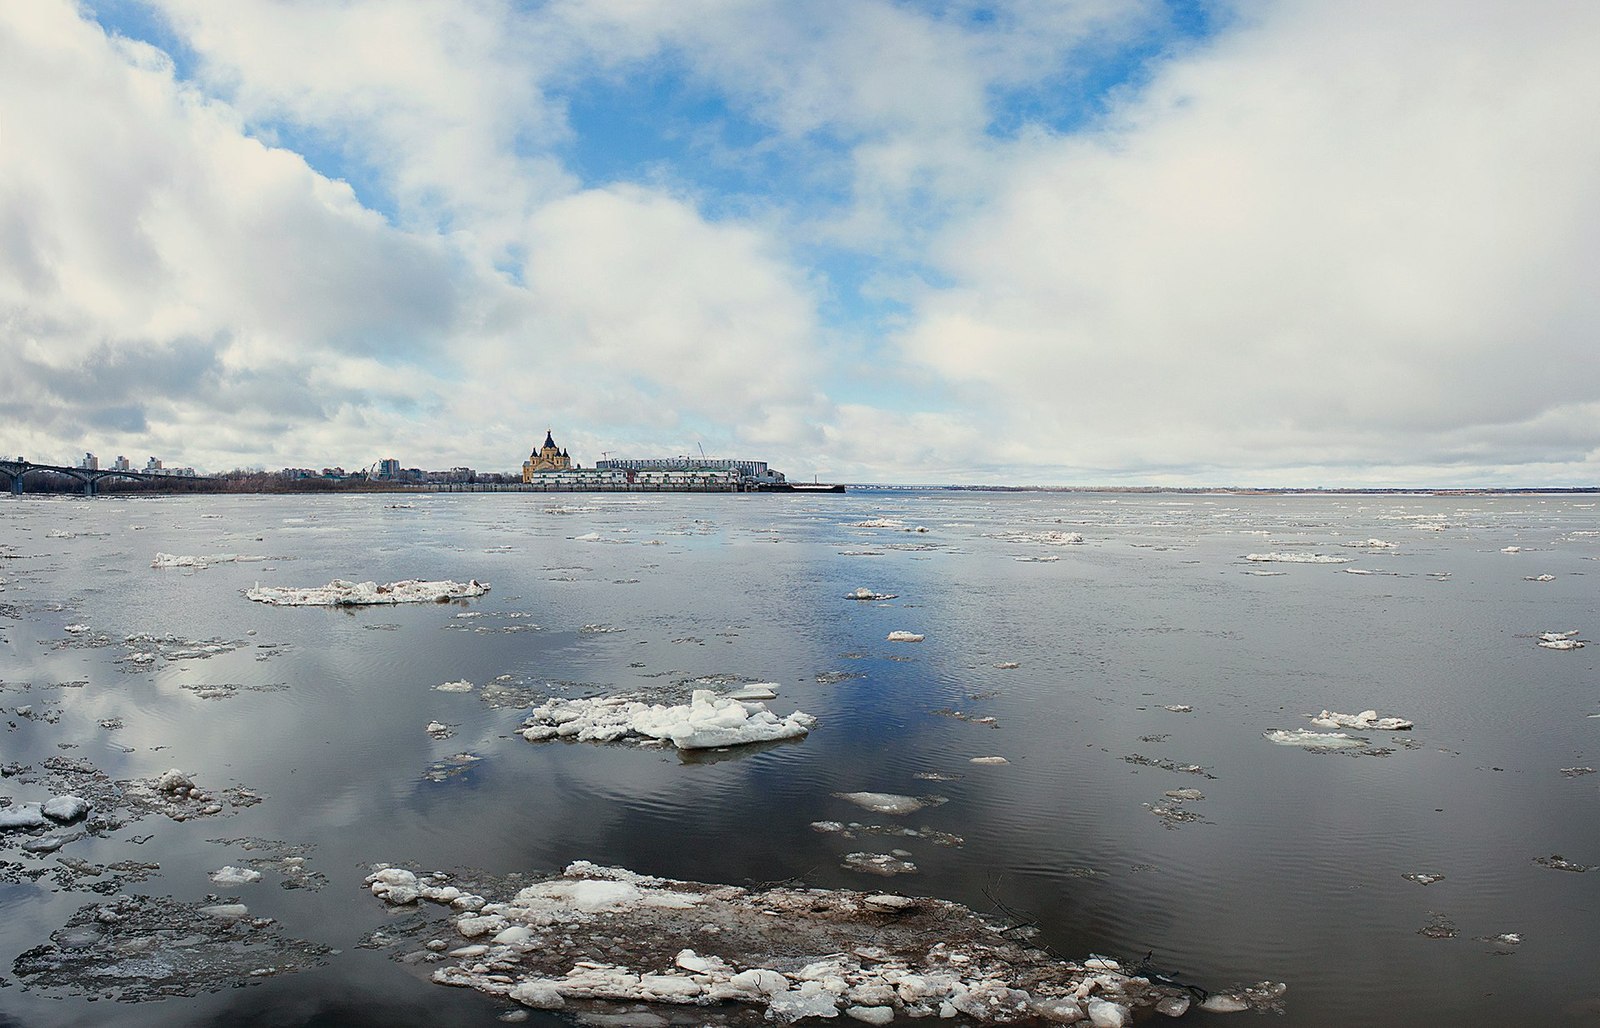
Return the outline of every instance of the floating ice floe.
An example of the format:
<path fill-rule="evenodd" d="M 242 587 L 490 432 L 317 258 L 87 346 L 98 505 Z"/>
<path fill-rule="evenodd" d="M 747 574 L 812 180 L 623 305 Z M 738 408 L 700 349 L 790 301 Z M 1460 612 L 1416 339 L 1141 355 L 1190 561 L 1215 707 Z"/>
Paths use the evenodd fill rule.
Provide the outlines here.
<path fill-rule="evenodd" d="M 875 792 L 843 792 L 833 794 L 837 798 L 845 800 L 872 812 L 894 815 L 906 815 L 928 807 L 942 804 L 948 801 L 945 797 L 931 796 L 916 797 L 898 794 Z"/>
<path fill-rule="evenodd" d="M 1578 863 L 1567 860 L 1557 853 L 1548 857 L 1542 857 L 1534 858 L 1534 863 L 1552 869 L 1573 872 L 1582 873 L 1597 869 L 1597 866 Z"/>
<path fill-rule="evenodd" d="M 474 684 L 464 679 L 442 683 L 433 687 L 435 691 L 454 693 L 464 693 L 471 692 L 474 688 Z"/>
<path fill-rule="evenodd" d="M 925 635 L 901 630 L 890 631 L 886 638 L 886 641 L 895 642 L 921 642 L 925 640 Z"/>
<path fill-rule="evenodd" d="M 1427 886 L 1445 880 L 1446 876 L 1439 873 L 1407 873 L 1402 875 L 1404 879 L 1423 886 Z"/>
<path fill-rule="evenodd" d="M 852 527 L 876 529 L 888 529 L 914 533 L 926 533 L 930 530 L 923 526 L 910 526 L 900 520 L 889 518 L 879 518 L 853 523 Z"/>
<path fill-rule="evenodd" d="M 83 906 L 44 944 L 19 955 L 12 968 L 26 988 L 126 1002 L 157 1001 L 244 986 L 275 976 L 291 974 L 323 963 L 329 947 L 284 937 L 271 918 L 251 916 L 244 905 L 183 903 L 173 899 L 122 894 Z"/>
<path fill-rule="evenodd" d="M 1514 554 L 1522 551 L 1522 546 L 1511 545 L 1502 548 L 1500 552 L 1508 554 Z"/>
<path fill-rule="evenodd" d="M 1556 650 L 1572 650 L 1583 648 L 1587 643 L 1576 638 L 1579 633 L 1575 630 L 1565 632 L 1542 632 L 1537 638 L 1537 645 L 1541 647 Z"/>
<path fill-rule="evenodd" d="M 1011 763 L 1008 759 L 1002 756 L 979 756 L 970 758 L 969 763 L 976 765 L 1003 765 Z"/>
<path fill-rule="evenodd" d="M 1315 750 L 1348 749 L 1365 747 L 1369 744 L 1367 740 L 1351 736 L 1341 732 L 1321 733 L 1300 729 L 1291 730 L 1273 730 L 1263 733 L 1265 738 L 1277 745 L 1292 746 Z"/>
<path fill-rule="evenodd" d="M 405 580 L 381 585 L 371 581 L 359 583 L 336 579 L 325 586 L 304 588 L 255 586 L 245 593 L 252 601 L 281 606 L 347 606 L 434 602 L 480 596 L 489 591 L 490 586 L 474 579 L 465 584 L 448 580 L 440 581 Z"/>
<path fill-rule="evenodd" d="M 531 743 L 563 738 L 589 742 L 614 742 L 631 736 L 665 742 L 685 750 L 729 747 L 805 736 L 815 723 L 815 718 L 799 710 L 781 719 L 759 701 L 720 696 L 712 690 L 695 690 L 688 705 L 654 705 L 624 696 L 593 699 L 552 699 L 531 711 L 520 732 Z"/>
<path fill-rule="evenodd" d="M 1375 710 L 1366 710 L 1354 715 L 1337 713 L 1325 709 L 1318 715 L 1307 715 L 1312 724 L 1328 728 L 1348 728 L 1381 731 L 1400 731 L 1413 729 L 1414 725 L 1412 721 L 1396 717 L 1380 717 Z"/>
<path fill-rule="evenodd" d="M 1352 558 L 1324 554 L 1300 552 L 1275 552 L 1245 554 L 1245 560 L 1260 563 L 1340 564 L 1350 562 Z"/>
<path fill-rule="evenodd" d="M 1185 704 L 1168 704 L 1161 706 L 1161 709 L 1175 713 L 1193 713 L 1193 706 Z"/>
<path fill-rule="evenodd" d="M 1533 582 L 1546 583 L 1554 581 L 1555 577 L 1553 574 L 1546 573 L 1535 576 L 1524 576 L 1524 580 Z"/>
<path fill-rule="evenodd" d="M 844 595 L 846 599 L 865 601 L 884 601 L 896 598 L 898 594 L 892 594 L 878 593 L 864 587 L 860 587 Z"/>
<path fill-rule="evenodd" d="M 1015 543 L 1025 543 L 1060 546 L 1082 544 L 1085 540 L 1081 533 L 1074 531 L 1047 530 L 1038 532 L 1014 531 L 986 534 L 988 538 L 993 538 Z"/>
<path fill-rule="evenodd" d="M 887 877 L 919 873 L 915 863 L 907 859 L 911 855 L 901 849 L 888 854 L 882 853 L 857 852 L 844 855 L 841 859 L 841 865 L 846 869 Z"/>
<path fill-rule="evenodd" d="M 1370 550 L 1395 550 L 1399 546 L 1395 543 L 1375 538 L 1370 538 L 1364 541 L 1348 542 L 1341 544 L 1345 546 Z"/>
<path fill-rule="evenodd" d="M 717 1023 L 751 1025 L 840 1016 L 871 1024 L 926 1017 L 985 1024 L 1037 1020 L 1119 1025 L 1131 1022 L 1134 1011 L 1187 995 L 1183 990 L 1130 975 L 1117 966 L 1093 967 L 1062 960 L 1005 933 L 1006 926 L 948 901 L 844 890 L 774 888 L 764 890 L 663 879 L 579 861 L 555 877 L 523 885 L 525 877 L 483 892 L 505 892 L 503 900 L 466 892 L 443 875 L 420 876 L 403 868 L 384 868 L 367 879 L 374 893 L 393 905 L 429 901 L 449 908 L 459 946 L 440 938 L 399 957 L 406 964 L 438 963 L 430 978 L 437 984 L 468 987 L 534 1008 L 583 1013 L 596 1001 L 709 1007 L 719 1005 Z M 631 1024 L 665 1024 L 668 1020 L 636 1007 L 626 1018 Z"/>
<path fill-rule="evenodd" d="M 215 883 L 227 886 L 233 886 L 258 882 L 263 877 L 261 872 L 250 868 L 242 868 L 226 865 L 212 872 L 209 877 Z"/>
<path fill-rule="evenodd" d="M 230 563 L 262 562 L 272 558 L 264 556 L 241 555 L 236 554 L 194 555 L 177 555 L 158 552 L 151 564 L 152 568 L 160 569 L 185 568 L 204 569 L 216 564 Z"/>

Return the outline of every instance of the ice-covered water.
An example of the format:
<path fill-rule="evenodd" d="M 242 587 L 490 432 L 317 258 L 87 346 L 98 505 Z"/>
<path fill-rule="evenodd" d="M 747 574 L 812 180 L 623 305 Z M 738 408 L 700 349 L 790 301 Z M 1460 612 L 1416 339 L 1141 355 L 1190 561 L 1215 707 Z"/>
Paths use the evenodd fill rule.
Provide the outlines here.
<path fill-rule="evenodd" d="M 1568 773 L 1600 763 L 1600 647 L 1542 648 L 1544 632 L 1582 642 L 1600 635 L 1600 511 L 1584 496 L 1202 496 L 862 492 L 836 496 L 597 496 L 559 507 L 531 494 L 419 495 L 400 507 L 384 496 L 0 499 L 0 798 L 40 804 L 96 769 L 90 818 L 78 827 L 0 834 L 0 1022 L 26 1025 L 275 1023 L 494 1024 L 506 1003 L 436 985 L 362 944 L 394 917 L 362 884 L 375 863 L 497 874 L 556 871 L 577 859 L 690 881 L 882 888 L 886 881 L 850 855 L 893 846 L 915 867 L 893 889 L 1025 914 L 1059 953 L 1142 958 L 1212 991 L 1265 980 L 1288 982 L 1281 1025 L 1593 1023 L 1600 1020 L 1600 872 L 1576 873 L 1600 864 L 1600 776 Z M 120 893 L 159 898 L 162 912 L 245 907 L 278 923 L 258 933 L 319 947 L 241 991 L 225 974 L 160 1003 L 91 1004 L 55 980 L 39 989 L 16 959 L 48 943 L 74 955 L 104 944 L 80 909 Z M 725 696 L 753 683 L 778 683 L 770 710 L 816 716 L 809 735 L 730 751 L 526 741 L 518 734 L 530 710 L 547 701 L 624 695 L 657 705 L 687 704 L 698 689 Z M 245 598 L 253 585 L 299 587 L 336 580 L 485 582 L 491 591 L 453 602 L 350 608 L 270 607 Z M 1319 712 L 1371 710 L 1414 721 L 1411 731 L 1351 730 L 1367 743 L 1347 750 L 1272 744 Z M 142 799 L 137 785 L 179 768 L 223 810 Z M 844 795 L 928 796 L 945 799 L 905 815 L 865 811 Z M 868 818 L 893 836 L 813 828 Z M 22 847 L 44 834 L 67 840 L 53 852 Z M 125 954 L 109 971 L 136 976 L 143 965 Z M 1244 1018 L 1191 1010 L 1187 1023 Z M 161 554 L 226 554 L 188 565 Z"/>

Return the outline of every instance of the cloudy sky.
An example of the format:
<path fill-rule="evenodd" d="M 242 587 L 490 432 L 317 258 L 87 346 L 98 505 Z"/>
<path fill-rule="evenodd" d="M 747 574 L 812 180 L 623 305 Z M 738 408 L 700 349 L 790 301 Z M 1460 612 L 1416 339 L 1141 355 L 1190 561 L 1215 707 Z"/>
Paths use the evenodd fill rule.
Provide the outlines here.
<path fill-rule="evenodd" d="M 711 454 L 769 460 L 795 477 L 857 482 L 1234 485 L 1580 485 L 1600 482 L 1600 5 L 1584 0 L 1011 0 L 470 0 L 29 0 L 0 5 L 0 452 L 66 463 L 87 450 L 207 468 L 366 465 L 391 455 L 407 466 L 513 470 L 550 428 L 581 464 L 611 455 Z"/>

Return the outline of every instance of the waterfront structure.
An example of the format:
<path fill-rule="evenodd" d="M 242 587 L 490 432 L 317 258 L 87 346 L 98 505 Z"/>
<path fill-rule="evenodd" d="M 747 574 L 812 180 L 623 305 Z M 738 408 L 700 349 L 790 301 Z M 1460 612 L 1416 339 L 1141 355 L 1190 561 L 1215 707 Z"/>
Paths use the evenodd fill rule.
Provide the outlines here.
<path fill-rule="evenodd" d="M 590 470 L 571 463 L 566 451 L 557 446 L 549 430 L 543 446 L 523 463 L 522 484 L 538 491 L 585 492 L 723 492 L 778 491 L 844 491 L 842 486 L 796 486 L 788 483 L 784 474 L 769 468 L 768 462 L 699 456 L 695 457 L 602 459 Z"/>
<path fill-rule="evenodd" d="M 596 470 L 642 473 L 713 473 L 732 472 L 738 479 L 755 487 L 782 486 L 786 480 L 782 473 L 771 470 L 766 462 L 733 459 L 683 456 L 671 458 L 623 459 L 597 461 Z"/>
<path fill-rule="evenodd" d="M 547 435 L 543 445 L 538 451 L 531 453 L 529 459 L 523 463 L 523 481 L 531 484 L 534 480 L 533 476 L 553 472 L 565 472 L 573 469 L 570 459 L 566 451 L 555 444 L 551 430 L 547 430 Z"/>

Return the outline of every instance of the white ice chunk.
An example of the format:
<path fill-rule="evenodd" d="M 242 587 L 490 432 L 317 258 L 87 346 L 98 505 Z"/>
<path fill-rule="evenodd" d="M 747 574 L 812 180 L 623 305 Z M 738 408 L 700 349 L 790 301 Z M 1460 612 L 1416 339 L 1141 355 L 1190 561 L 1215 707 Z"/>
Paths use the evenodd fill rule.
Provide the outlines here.
<path fill-rule="evenodd" d="M 834 793 L 837 798 L 843 799 L 872 812 L 894 815 L 906 815 L 930 806 L 945 802 L 944 797 L 915 797 L 904 795 L 876 792 Z"/>
<path fill-rule="evenodd" d="M 969 763 L 976 765 L 1003 765 L 1011 763 L 1008 759 L 1002 756 L 979 756 L 970 758 Z"/>
<path fill-rule="evenodd" d="M 390 867 L 382 869 L 367 877 L 366 881 L 375 896 L 392 905 L 407 905 L 417 902 L 421 895 L 416 875 L 408 870 Z"/>
<path fill-rule="evenodd" d="M 754 683 L 741 687 L 726 694 L 724 698 L 741 701 L 762 701 L 775 699 L 777 695 L 778 683 Z"/>
<path fill-rule="evenodd" d="M 608 742 L 634 735 L 671 743 L 681 749 L 720 748 L 804 736 L 816 722 L 812 716 L 799 710 L 781 719 L 759 701 L 720 697 L 712 690 L 695 690 L 688 705 L 651 705 L 621 697 L 567 700 L 555 699 L 533 709 L 520 734 L 532 742 L 563 736 L 582 741 Z"/>
<path fill-rule="evenodd" d="M 1241 1012 L 1249 1009 L 1250 1005 L 1248 1001 L 1241 997 L 1225 993 L 1218 993 L 1211 995 L 1199 1004 L 1199 1009 L 1213 1013 L 1226 1013 Z"/>
<path fill-rule="evenodd" d="M 233 886 L 258 882 L 262 877 L 262 872 L 251 869 L 234 867 L 230 865 L 218 869 L 210 873 L 210 879 L 219 885 Z"/>
<path fill-rule="evenodd" d="M 45 827 L 51 823 L 45 816 L 39 803 L 24 803 L 12 807 L 0 808 L 0 831 L 13 830 L 30 830 Z"/>
<path fill-rule="evenodd" d="M 925 639 L 924 635 L 901 630 L 890 631 L 887 637 L 887 641 L 894 642 L 921 642 Z"/>
<path fill-rule="evenodd" d="M 897 594 L 878 593 L 864 587 L 862 587 L 844 595 L 848 599 L 866 601 L 884 601 L 897 598 Z"/>
<path fill-rule="evenodd" d="M 1328 728 L 1346 728 L 1385 731 L 1411 730 L 1414 726 L 1412 721 L 1396 717 L 1380 717 L 1375 710 L 1366 710 L 1354 715 L 1337 713 L 1324 709 L 1319 715 L 1307 715 L 1313 724 Z"/>
<path fill-rule="evenodd" d="M 805 983 L 800 988 L 773 995 L 768 1003 L 770 1016 L 781 1023 L 793 1022 L 809 1017 L 836 1018 L 839 1012 L 836 998 L 815 983 Z"/>
<path fill-rule="evenodd" d="M 1085 1010 L 1092 1025 L 1098 1028 L 1122 1028 L 1127 1022 L 1130 1011 L 1124 1005 L 1097 998 L 1090 998 L 1085 1005 Z"/>
<path fill-rule="evenodd" d="M 71 823 L 86 816 L 90 808 L 89 803 L 80 797 L 73 795 L 58 795 L 44 802 L 42 806 L 43 814 L 55 821 L 62 823 Z"/>
<path fill-rule="evenodd" d="M 457 680 L 443 683 L 434 687 L 436 691 L 459 693 L 471 692 L 474 687 L 470 681 L 464 680 Z"/>
<path fill-rule="evenodd" d="M 1321 733 L 1298 729 L 1292 730 L 1274 730 L 1263 733 L 1265 738 L 1278 745 L 1296 746 L 1308 749 L 1333 749 L 1358 748 L 1368 746 L 1368 741 L 1339 732 Z"/>
<path fill-rule="evenodd" d="M 336 579 L 326 586 L 306 588 L 255 586 L 245 593 L 253 601 L 280 606 L 346 606 L 433 602 L 480 596 L 489 591 L 490 586 L 474 579 L 465 584 L 449 580 L 437 581 L 406 580 L 380 585 L 371 581 L 359 583 Z"/>

